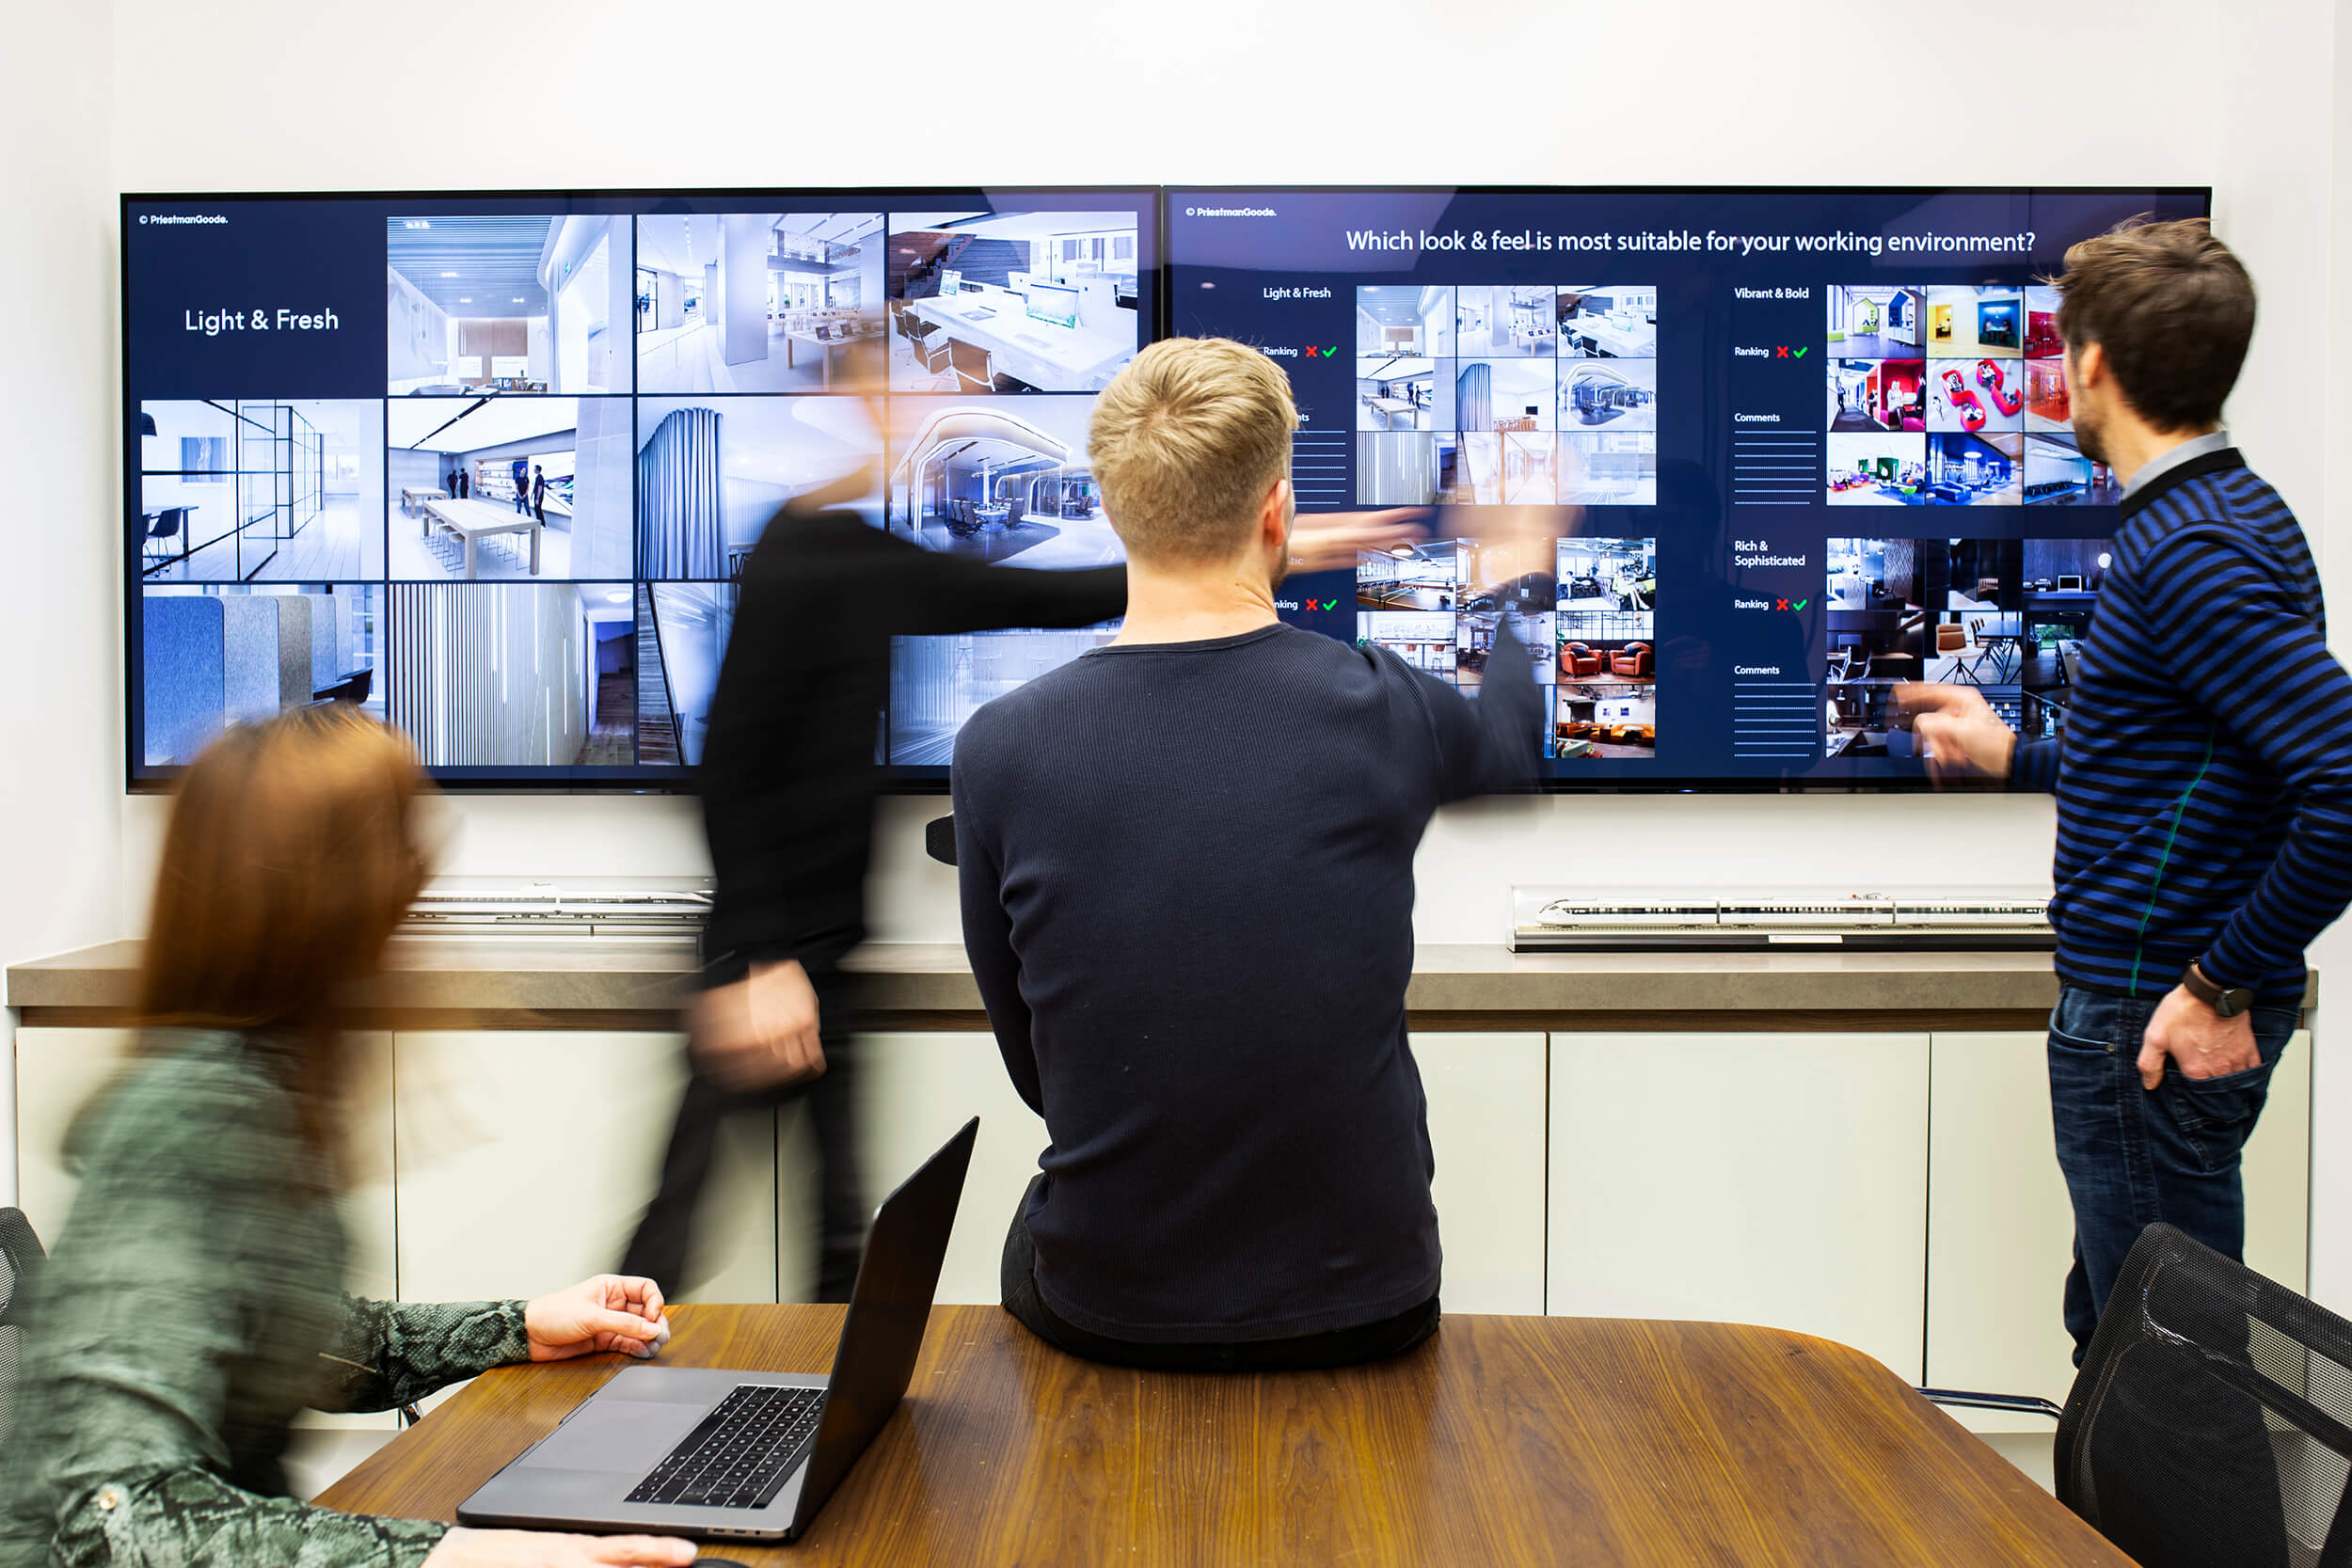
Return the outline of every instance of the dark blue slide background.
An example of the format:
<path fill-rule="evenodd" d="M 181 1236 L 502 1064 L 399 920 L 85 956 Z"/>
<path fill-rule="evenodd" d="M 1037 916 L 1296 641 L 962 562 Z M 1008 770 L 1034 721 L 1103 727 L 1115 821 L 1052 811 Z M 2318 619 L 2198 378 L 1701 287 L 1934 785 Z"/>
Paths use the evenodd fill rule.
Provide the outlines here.
<path fill-rule="evenodd" d="M 1172 333 L 1231 337 L 1280 352 L 1307 429 L 1353 430 L 1357 399 L 1355 289 L 1362 284 L 1656 286 L 1659 475 L 1655 506 L 1585 506 L 1576 531 L 1598 538 L 1656 538 L 1659 591 L 1655 622 L 1656 755 L 1554 762 L 1556 781 L 1630 788 L 1916 782 L 1919 766 L 1897 756 L 1773 763 L 1733 755 L 1732 667 L 1772 667 L 1822 681 L 1827 644 L 1824 542 L 1833 537 L 2093 538 L 2113 533 L 2111 506 L 1831 506 L 1820 483 L 1801 506 L 1731 508 L 1733 412 L 1772 409 L 1797 429 L 1824 429 L 1827 295 L 1830 285 L 2029 285 L 2061 272 L 2067 245 L 2135 216 L 2202 217 L 2210 205 L 2205 190 L 1547 191 L 1172 188 L 1167 198 Z M 1747 236 L 2032 235 L 2030 249 L 1998 254 L 1712 249 L 1355 249 L 1349 231 L 1395 231 L 1439 235 L 1681 234 Z M 1761 537 L 1774 555 L 1804 555 L 1804 569 L 1735 568 L 1733 540 Z M 1807 605 L 1779 615 L 1733 610 L 1732 600 L 1760 594 Z M 1735 357 L 1735 344 L 1804 345 L 1797 361 Z M 1785 305 L 1735 298 L 1734 290 L 1804 289 L 1804 299 Z M 1343 616 L 1317 617 L 1317 629 L 1352 637 Z M 1268 297 L 1288 290 L 1328 291 L 1327 297 Z M 1339 353 L 1307 358 L 1303 349 L 1335 344 Z"/>

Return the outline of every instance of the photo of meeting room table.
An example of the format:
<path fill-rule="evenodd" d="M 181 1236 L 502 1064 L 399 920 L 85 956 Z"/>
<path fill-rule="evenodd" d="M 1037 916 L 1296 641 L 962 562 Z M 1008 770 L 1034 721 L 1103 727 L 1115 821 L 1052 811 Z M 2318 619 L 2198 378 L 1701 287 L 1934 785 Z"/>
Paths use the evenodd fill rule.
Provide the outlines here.
<path fill-rule="evenodd" d="M 631 519 L 636 480 L 632 452 L 631 398 L 486 397 L 472 399 L 400 398 L 386 404 L 389 573 L 392 580 L 472 580 L 488 578 L 626 578 L 633 576 Z"/>
<path fill-rule="evenodd" d="M 510 533 L 528 535 L 530 575 L 536 577 L 540 573 L 544 526 L 533 513 L 516 513 L 510 502 L 504 504 L 469 498 L 461 499 L 442 496 L 423 499 L 419 506 L 425 537 L 441 531 L 462 541 L 463 560 L 462 578 L 469 581 L 477 578 L 481 543 L 488 536 Z"/>

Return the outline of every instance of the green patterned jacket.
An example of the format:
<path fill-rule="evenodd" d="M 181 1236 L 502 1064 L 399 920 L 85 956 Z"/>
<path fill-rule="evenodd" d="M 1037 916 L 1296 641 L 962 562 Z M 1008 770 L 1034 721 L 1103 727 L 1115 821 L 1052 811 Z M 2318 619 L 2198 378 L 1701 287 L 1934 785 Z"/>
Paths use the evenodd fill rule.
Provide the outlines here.
<path fill-rule="evenodd" d="M 528 1353 L 520 1301 L 418 1306 L 357 1300 L 341 1292 L 347 1248 L 327 1170 L 299 1136 L 295 1102 L 262 1056 L 266 1048 L 237 1035 L 177 1032 L 138 1064 L 73 1131 L 68 1154 L 81 1165 L 82 1185 L 31 1297 L 31 1321 L 12 1430 L 0 1461 L 0 1568 L 136 1564 L 143 1568 L 335 1568 L 361 1564 L 401 1568 L 422 1561 L 447 1526 L 340 1513 L 292 1499 L 280 1461 L 297 1411 L 385 1411 Z"/>

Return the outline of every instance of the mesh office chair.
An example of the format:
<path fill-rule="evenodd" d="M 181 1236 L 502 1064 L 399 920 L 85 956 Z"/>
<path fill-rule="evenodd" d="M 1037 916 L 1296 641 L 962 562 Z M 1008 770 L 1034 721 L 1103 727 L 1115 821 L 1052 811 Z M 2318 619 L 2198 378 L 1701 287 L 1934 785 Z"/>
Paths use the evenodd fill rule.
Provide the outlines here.
<path fill-rule="evenodd" d="M 0 1208 L 0 1443 L 6 1442 L 13 1420 L 16 1386 L 24 1354 L 24 1303 L 28 1288 L 45 1255 L 24 1212 L 14 1208 Z"/>
<path fill-rule="evenodd" d="M 2352 1324 L 2162 1224 L 2146 1229 L 2126 1260 L 2085 1357 L 2056 1434 L 2055 1467 L 2058 1498 L 2146 1568 L 2328 1568 L 2352 1563 L 2352 1521 L 2344 1506 L 2352 1443 Z"/>

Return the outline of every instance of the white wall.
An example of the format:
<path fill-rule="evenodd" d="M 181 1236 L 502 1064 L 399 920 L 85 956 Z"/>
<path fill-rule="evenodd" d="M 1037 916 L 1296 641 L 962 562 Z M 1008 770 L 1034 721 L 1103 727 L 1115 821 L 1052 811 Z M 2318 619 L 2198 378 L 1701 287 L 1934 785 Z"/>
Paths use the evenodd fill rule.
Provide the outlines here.
<path fill-rule="evenodd" d="M 2038 8 L 2025 49 L 2048 70 L 1979 72 L 1963 135 L 1859 136 L 1821 40 L 1851 34 L 1852 5 L 1608 7 L 1482 1 L 1270 8 L 1247 0 L 1206 0 L 1177 20 L 1163 8 L 1047 0 L 1016 29 L 972 29 L 942 0 L 911 0 L 893 16 L 911 34 L 951 28 L 974 80 L 1070 78 L 1118 84 L 1117 131 L 943 137 L 922 119 L 878 114 L 855 73 L 804 76 L 792 87 L 795 117 L 857 127 L 794 177 L 838 183 L 1179 182 L 2221 183 L 2223 232 L 2244 247 L 2265 291 L 2265 326 L 2234 420 L 2244 443 L 2320 537 L 2321 485 L 2352 467 L 2317 369 L 2347 249 L 2331 245 L 2328 153 L 2342 140 L 2332 13 L 2323 0 L 2243 5 L 2162 0 L 2129 10 L 2080 0 Z M 163 0 L 115 0 L 112 181 L 87 137 L 56 137 L 53 127 L 99 122 L 74 106 L 106 51 L 105 24 L 41 18 L 33 26 L 79 29 L 66 47 L 11 50 L 9 109 L 40 163 L 33 202 L 6 220 L 39 224 L 40 244 L 10 246 L 8 266 L 40 269 L 15 297 L 74 301 L 24 325 L 44 372 L 13 430 L 55 430 L 40 479 L 104 547 L 77 553 L 53 530 L 41 545 L 72 559 L 36 613 L 113 657 L 111 355 L 98 356 L 89 324 L 112 321 L 106 190 L 757 184 L 775 176 L 771 103 L 643 76 L 643 8 L 579 0 L 561 29 L 533 28 L 534 68 L 547 80 L 635 84 L 631 112 L 613 114 L 610 93 L 558 94 L 489 138 L 384 133 L 467 119 L 474 106 L 438 40 L 480 28 L 483 7 L 433 0 L 389 30 L 365 12 L 283 0 L 238 0 L 234 24 Z M 1434 829 L 1422 856 L 1420 931 L 1428 940 L 1486 940 L 1498 930 L 1505 883 L 1538 877 L 1680 880 L 1870 875 L 1906 853 L 1920 874 L 1992 883 L 2046 876 L 2049 804 L 2033 799 L 1577 798 L 1451 814 Z M 655 874 L 702 868 L 691 802 L 655 797 L 462 800 L 455 873 Z M 1528 73 L 1481 96 L 1474 160 L 1459 135 L 1357 135 L 1332 94 L 1299 90 L 1295 60 L 1329 83 L 1392 74 L 1397 37 L 1509 37 Z M 57 901 L 136 911 L 161 826 L 156 801 L 129 800 L 119 850 L 110 835 L 116 736 L 81 735 L 104 759 L 39 784 L 69 827 L 17 849 L 77 866 L 76 887 L 0 917 L 46 924 L 6 956 L 82 939 Z M 939 801 L 892 802 L 877 870 L 876 931 L 885 938 L 946 940 L 955 932 L 947 874 L 921 859 L 914 830 Z M 1912 39 L 1911 58 L 1983 31 L 1982 8 L 1937 3 L 1868 16 L 1873 33 Z M 2313 1270 L 2327 1297 L 2352 1303 L 2352 1201 L 2318 1195 Z M 788 52 L 797 22 L 771 6 L 714 0 L 725 36 Z M 2352 1084 L 2338 1085 L 2322 1049 L 2316 1117 L 2352 1127 Z M 115 673 L 103 661 L 59 715 L 109 711 Z M 695 117 L 691 139 L 644 135 L 666 99 Z M 2352 606 L 2352 543 L 2325 553 L 2328 583 Z M 207 82 L 204 135 L 185 134 L 184 83 Z M 1546 86 L 1570 59 L 1584 63 L 1572 94 Z M 76 244 L 92 253 L 86 269 L 53 264 Z"/>
<path fill-rule="evenodd" d="M 109 65 L 114 20 L 104 6 L 53 6 L 13 9 L 8 49 L 0 52 L 0 146 L 7 147 L 8 198 L 0 203 L 0 296 L 19 303 L 10 330 L 10 373 L 0 377 L 0 422 L 17 457 L 7 529 L 8 570 L 0 574 L 0 659 L 16 753 L 0 774 L 0 961 L 11 961 L 119 935 L 124 918 L 119 826 L 123 774 L 120 667 L 119 426 L 116 413 L 118 349 Z M 13 1070 L 0 1081 L 0 1205 L 15 1202 Z M 13 1013 L 0 1026 L 13 1056 Z"/>

